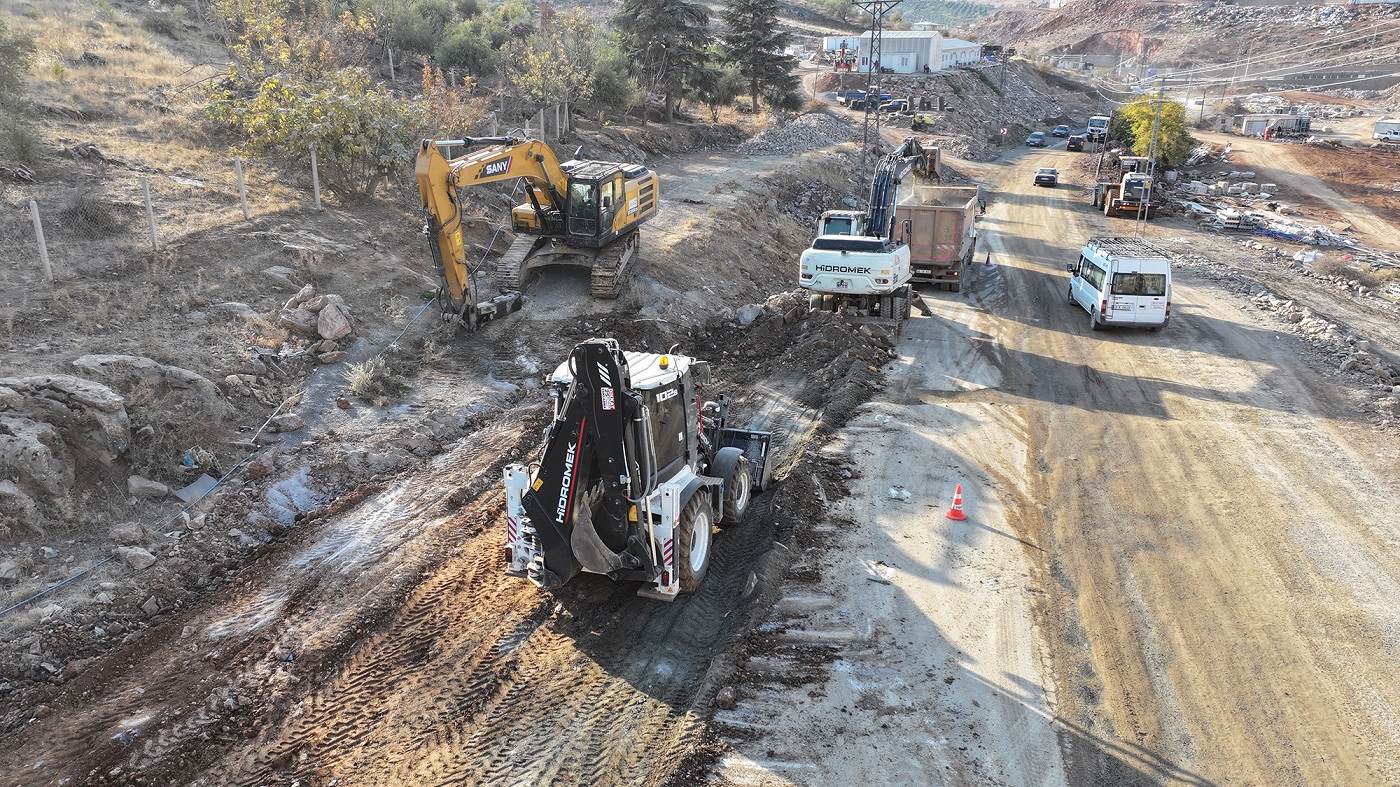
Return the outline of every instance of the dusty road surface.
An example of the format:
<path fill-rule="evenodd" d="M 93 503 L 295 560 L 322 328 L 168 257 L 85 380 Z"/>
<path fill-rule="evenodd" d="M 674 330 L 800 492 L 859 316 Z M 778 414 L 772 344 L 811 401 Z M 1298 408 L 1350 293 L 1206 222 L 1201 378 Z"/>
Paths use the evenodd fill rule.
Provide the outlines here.
<path fill-rule="evenodd" d="M 1028 177 L 1035 165 L 1071 170 L 1069 153 L 1039 153 L 976 170 L 1000 185 L 994 209 L 979 224 L 997 265 L 977 265 L 962 295 L 924 293 L 934 312 L 908 324 L 885 391 L 827 447 L 852 477 L 825 530 L 838 545 L 789 582 L 763 646 L 751 654 L 739 705 L 714 717 L 734 747 L 720 771 L 733 784 L 842 784 L 879 771 L 896 783 L 1130 785 L 1400 784 L 1400 690 L 1397 686 L 1400 571 L 1396 435 L 1373 427 L 1352 405 L 1366 393 L 1363 380 L 1339 377 L 1285 324 L 1191 265 L 1178 270 L 1171 325 L 1162 331 L 1089 332 L 1087 313 L 1067 303 L 1064 267 L 1088 236 L 1132 232 L 1130 223 L 1092 213 L 1072 188 L 1036 189 Z M 1321 312 L 1344 321 L 1354 300 L 1274 267 L 1275 286 L 1304 288 Z M 1207 256 L 1230 242 L 1162 223 L 1146 229 L 1166 248 Z M 959 524 L 944 518 L 954 483 L 963 483 L 970 520 Z M 803 655 L 819 651 L 826 667 L 802 670 Z M 1366 302 L 1365 314 L 1392 313 L 1390 304 Z M 1394 346 L 1394 321 L 1374 339 Z"/>
<path fill-rule="evenodd" d="M 1360 385 L 1306 364 L 1307 348 L 1280 323 L 1246 308 L 1247 302 L 1189 274 L 1178 277 L 1171 326 L 1159 332 L 1089 333 L 1087 314 L 1068 304 L 1062 263 L 1074 258 L 1079 240 L 1131 226 L 1075 208 L 1067 214 L 1060 191 L 1035 190 L 1019 175 L 1004 188 L 1012 194 L 993 222 L 1006 276 L 976 290 L 987 317 L 977 324 L 1004 382 L 985 402 L 1018 412 L 1029 459 L 1020 474 L 1007 479 L 1015 534 L 1031 543 L 1045 593 L 1040 606 L 1052 656 L 1059 718 L 1076 742 L 1065 750 L 1070 783 L 1392 784 L 1400 777 L 1394 763 L 1400 747 L 1399 689 L 1394 682 L 1400 610 L 1388 602 L 1400 587 L 1400 562 L 1393 547 L 1400 536 L 1395 435 L 1371 430 L 1350 405 L 1351 390 Z"/>
<path fill-rule="evenodd" d="M 976 170 L 1000 189 L 980 228 L 997 264 L 975 267 L 962 293 L 926 293 L 931 315 L 914 317 L 892 355 L 830 315 L 804 315 L 785 294 L 808 225 L 768 208 L 783 195 L 755 180 L 754 163 L 705 154 L 672 160 L 680 205 L 650 233 L 628 299 L 605 309 L 586 306 L 586 278 L 540 277 L 526 309 L 466 340 L 440 343 L 395 412 L 404 420 L 456 420 L 458 439 L 410 472 L 373 478 L 306 514 L 279 539 L 254 548 L 246 565 L 196 566 L 211 589 L 93 659 L 54 666 L 51 679 L 5 688 L 0 771 L 11 785 L 727 784 L 1194 785 L 1398 784 L 1400 580 L 1396 428 L 1360 405 L 1378 394 L 1249 298 L 1255 286 L 1215 260 L 1247 261 L 1260 289 L 1303 294 L 1316 312 L 1347 327 L 1357 315 L 1378 350 L 1398 346 L 1393 306 L 1247 256 L 1230 240 L 1159 222 L 1145 231 L 1181 254 L 1172 324 L 1163 332 L 1089 332 L 1085 313 L 1066 303 L 1064 266 L 1087 236 L 1123 232 L 1131 225 L 1092 213 L 1072 188 L 1033 189 L 1030 168 L 1068 165 L 1072 153 L 1035 151 Z M 777 432 L 776 483 L 739 527 L 717 534 L 715 562 L 700 593 L 669 605 L 637 598 L 635 588 L 584 575 L 553 595 L 501 574 L 501 464 L 531 456 L 547 414 L 538 377 L 576 342 L 599 334 L 659 350 L 675 343 L 715 363 L 716 392 L 734 395 L 738 420 Z M 34 647 L 55 653 L 76 628 L 50 625 Z M 968 522 L 945 519 L 955 485 L 962 483 Z M 233 520 L 216 520 L 218 532 L 187 532 L 176 546 L 225 535 Z M 278 471 L 297 472 L 306 455 L 287 451 Z M 315 433 L 354 446 L 355 434 Z"/>

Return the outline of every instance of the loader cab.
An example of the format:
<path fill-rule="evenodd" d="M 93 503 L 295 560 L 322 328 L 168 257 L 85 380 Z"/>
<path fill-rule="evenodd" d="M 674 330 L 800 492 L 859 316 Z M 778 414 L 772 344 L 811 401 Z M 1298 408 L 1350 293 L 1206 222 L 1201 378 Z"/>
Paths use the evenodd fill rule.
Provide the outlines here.
<path fill-rule="evenodd" d="M 833 210 L 824 212 L 819 220 L 817 236 L 835 235 L 852 236 L 865 236 L 865 213 L 857 211 L 847 211 Z"/>

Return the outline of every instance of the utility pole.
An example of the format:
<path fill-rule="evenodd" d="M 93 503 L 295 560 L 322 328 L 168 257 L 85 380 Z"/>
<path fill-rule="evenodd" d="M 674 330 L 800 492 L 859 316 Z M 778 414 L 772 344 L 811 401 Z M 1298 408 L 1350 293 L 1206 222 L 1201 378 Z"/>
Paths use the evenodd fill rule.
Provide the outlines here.
<path fill-rule="evenodd" d="M 870 36 L 870 50 L 867 57 L 867 83 L 860 166 L 862 182 L 870 177 L 867 165 L 872 144 L 878 145 L 882 143 L 880 126 L 879 99 L 882 78 L 880 65 L 882 32 L 885 16 L 903 0 L 853 0 L 853 5 L 871 15 Z M 874 128 L 872 137 L 872 114 Z"/>
<path fill-rule="evenodd" d="M 1151 201 L 1155 183 L 1155 160 L 1162 109 L 1165 100 L 1165 77 L 1163 77 L 1158 93 L 1153 122 L 1150 134 L 1149 147 L 1147 154 L 1148 162 L 1148 182 L 1143 201 L 1140 205 L 1134 228 L 1134 237 L 1139 237 L 1145 228 L 1146 216 Z"/>

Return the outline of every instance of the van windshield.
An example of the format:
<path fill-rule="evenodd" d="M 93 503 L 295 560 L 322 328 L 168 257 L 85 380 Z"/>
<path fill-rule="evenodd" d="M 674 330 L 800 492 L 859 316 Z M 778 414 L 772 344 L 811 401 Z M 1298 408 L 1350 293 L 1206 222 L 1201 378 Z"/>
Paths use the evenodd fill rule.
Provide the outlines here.
<path fill-rule="evenodd" d="M 1111 292 L 1116 295 L 1139 296 L 1166 296 L 1166 274 L 1116 273 L 1113 278 Z"/>

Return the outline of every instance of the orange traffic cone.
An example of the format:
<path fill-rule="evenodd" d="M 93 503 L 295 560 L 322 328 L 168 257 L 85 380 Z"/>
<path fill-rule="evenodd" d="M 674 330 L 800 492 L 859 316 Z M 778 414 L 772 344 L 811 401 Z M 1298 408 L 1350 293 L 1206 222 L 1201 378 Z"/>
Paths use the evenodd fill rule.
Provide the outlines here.
<path fill-rule="evenodd" d="M 946 515 L 949 520 L 962 521 L 968 519 L 962 508 L 962 491 L 961 484 L 957 484 L 954 499 L 952 506 Z"/>

